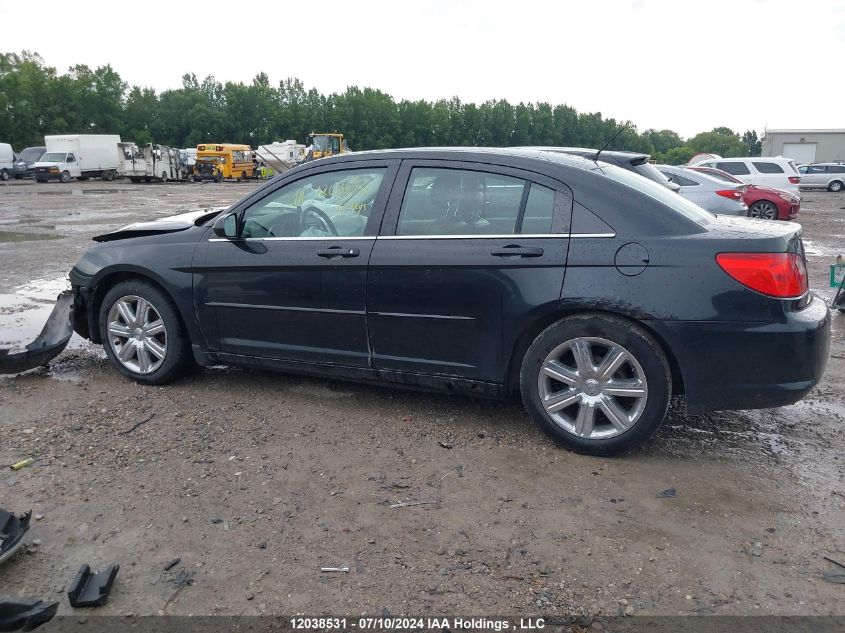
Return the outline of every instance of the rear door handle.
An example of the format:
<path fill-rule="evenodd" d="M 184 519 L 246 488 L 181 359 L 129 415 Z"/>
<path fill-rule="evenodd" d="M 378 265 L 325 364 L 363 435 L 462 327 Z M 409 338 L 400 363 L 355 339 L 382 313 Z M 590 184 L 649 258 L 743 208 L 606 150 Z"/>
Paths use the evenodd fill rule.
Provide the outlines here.
<path fill-rule="evenodd" d="M 358 248 L 347 248 L 339 246 L 333 246 L 329 248 L 320 250 L 317 252 L 318 256 L 327 258 L 340 257 L 344 258 L 357 257 L 361 254 Z"/>
<path fill-rule="evenodd" d="M 544 251 L 542 248 L 536 247 L 526 247 L 516 244 L 510 244 L 498 249 L 491 250 L 491 255 L 501 257 L 517 256 L 522 257 L 539 257 L 543 255 Z"/>

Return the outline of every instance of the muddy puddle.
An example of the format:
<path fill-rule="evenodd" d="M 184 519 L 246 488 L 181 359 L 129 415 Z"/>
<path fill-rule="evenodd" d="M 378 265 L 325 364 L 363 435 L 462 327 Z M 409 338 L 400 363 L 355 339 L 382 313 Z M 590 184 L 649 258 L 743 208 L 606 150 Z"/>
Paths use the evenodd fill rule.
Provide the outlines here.
<path fill-rule="evenodd" d="M 14 293 L 0 294 L 0 348 L 8 349 L 13 353 L 21 351 L 39 335 L 53 309 L 56 298 L 61 292 L 70 288 L 67 277 L 47 279 L 36 279 L 16 288 Z M 68 348 L 80 348 L 87 346 L 88 342 L 74 334 L 69 343 Z"/>
<path fill-rule="evenodd" d="M 37 233 L 11 232 L 7 231 L 0 231 L 0 243 L 14 243 L 31 241 L 52 240 L 63 239 L 63 235 Z"/>

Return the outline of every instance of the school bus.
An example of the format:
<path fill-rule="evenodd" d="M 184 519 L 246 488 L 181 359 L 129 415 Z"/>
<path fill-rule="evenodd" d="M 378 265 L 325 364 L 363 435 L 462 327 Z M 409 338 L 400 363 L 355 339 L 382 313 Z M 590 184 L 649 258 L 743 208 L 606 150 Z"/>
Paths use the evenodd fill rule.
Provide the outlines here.
<path fill-rule="evenodd" d="M 245 180 L 252 177 L 254 168 L 253 153 L 249 145 L 217 143 L 205 143 L 197 145 L 196 167 L 195 171 L 202 173 L 203 164 L 212 167 L 209 172 L 216 174 L 221 178 L 235 178 L 239 180 Z"/>

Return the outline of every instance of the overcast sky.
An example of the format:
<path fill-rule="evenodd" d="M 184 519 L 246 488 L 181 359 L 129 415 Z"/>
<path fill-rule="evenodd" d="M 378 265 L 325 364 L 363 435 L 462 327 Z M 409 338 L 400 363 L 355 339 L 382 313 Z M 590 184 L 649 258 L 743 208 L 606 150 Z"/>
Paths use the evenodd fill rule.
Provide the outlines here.
<path fill-rule="evenodd" d="M 436 100 L 456 96 L 467 102 L 506 97 L 509 101 L 567 103 L 577 109 L 633 121 L 640 131 L 651 127 L 673 129 L 685 137 L 723 124 L 738 131 L 768 127 L 845 128 L 845 75 L 845 0 L 716 0 L 693 2 L 662 0 L 547 1 L 523 0 L 379 1 L 361 0 L 282 2 L 87 2 L 37 5 L 17 0 L 0 0 L 0 50 L 7 52 L 25 49 L 37 52 L 61 73 L 73 64 L 112 65 L 127 82 L 161 90 L 179 87 L 183 73 L 212 74 L 219 80 L 250 81 L 259 70 L 267 71 L 273 84 L 290 75 L 325 93 L 342 91 L 349 85 L 379 88 L 397 98 Z"/>

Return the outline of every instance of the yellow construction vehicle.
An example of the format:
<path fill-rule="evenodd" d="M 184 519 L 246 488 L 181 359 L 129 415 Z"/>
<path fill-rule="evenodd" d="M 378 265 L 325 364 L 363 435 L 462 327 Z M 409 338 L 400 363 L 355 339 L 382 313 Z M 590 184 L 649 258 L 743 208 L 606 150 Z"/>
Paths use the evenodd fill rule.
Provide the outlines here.
<path fill-rule="evenodd" d="M 312 133 L 309 135 L 311 147 L 306 157 L 306 161 L 313 160 L 334 155 L 346 153 L 350 151 L 341 133 L 334 132 L 332 133 Z"/>

